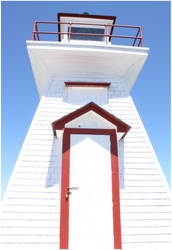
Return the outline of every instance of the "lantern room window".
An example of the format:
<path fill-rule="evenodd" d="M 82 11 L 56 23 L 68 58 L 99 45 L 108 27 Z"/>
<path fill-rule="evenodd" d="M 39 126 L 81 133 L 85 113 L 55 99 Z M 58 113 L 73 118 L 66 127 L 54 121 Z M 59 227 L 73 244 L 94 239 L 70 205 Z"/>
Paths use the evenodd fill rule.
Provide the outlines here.
<path fill-rule="evenodd" d="M 99 41 L 104 41 L 105 39 L 105 37 L 103 36 L 105 33 L 105 29 L 103 28 L 87 27 L 78 27 L 74 26 L 76 27 L 71 27 L 71 40 L 82 40 Z M 84 34 L 82 35 L 77 35 L 77 33 Z M 85 34 L 91 34 L 89 35 L 83 35 Z M 98 36 L 94 36 L 95 33 Z M 75 33 L 76 33 L 76 35 L 72 34 Z M 68 31 L 69 33 L 69 29 L 68 27 Z"/>
<path fill-rule="evenodd" d="M 68 42 L 79 43 L 82 41 L 83 44 L 87 43 L 88 44 L 95 44 L 100 43 L 105 44 L 103 43 L 109 44 L 111 40 L 111 37 L 115 23 L 116 19 L 116 16 L 91 15 L 87 13 L 80 14 L 62 13 L 58 13 L 58 27 L 59 41 L 61 41 L 65 43 Z"/>

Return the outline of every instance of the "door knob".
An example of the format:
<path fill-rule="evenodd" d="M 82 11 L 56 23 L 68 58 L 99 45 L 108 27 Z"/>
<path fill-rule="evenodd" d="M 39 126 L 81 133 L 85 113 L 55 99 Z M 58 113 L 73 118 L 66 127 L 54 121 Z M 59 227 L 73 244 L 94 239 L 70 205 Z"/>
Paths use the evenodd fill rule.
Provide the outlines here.
<path fill-rule="evenodd" d="M 68 190 L 65 195 L 66 200 L 70 197 L 68 196 L 72 194 L 72 192 L 70 191 L 79 189 L 79 187 L 68 187 L 67 190 Z"/>
<path fill-rule="evenodd" d="M 68 190 L 75 190 L 79 189 L 79 187 L 68 187 Z"/>
<path fill-rule="evenodd" d="M 65 195 L 65 198 L 68 199 L 69 197 L 69 196 L 72 192 L 67 191 Z"/>

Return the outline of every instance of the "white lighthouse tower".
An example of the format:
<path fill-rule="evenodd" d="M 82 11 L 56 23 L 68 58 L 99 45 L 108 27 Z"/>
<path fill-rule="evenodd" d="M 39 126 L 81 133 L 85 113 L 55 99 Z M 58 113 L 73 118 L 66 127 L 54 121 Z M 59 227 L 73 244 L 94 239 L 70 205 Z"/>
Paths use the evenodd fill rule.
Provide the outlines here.
<path fill-rule="evenodd" d="M 130 91 L 136 80 L 147 58 L 149 49 L 143 46 L 143 39 L 140 27 L 115 25 L 116 17 L 84 14 L 58 13 L 58 22 L 34 22 L 32 41 L 27 41 L 27 48 L 40 98 L 40 103 L 34 117 L 17 161 L 3 201 L 1 221 L 1 249 L 45 249 L 49 250 L 66 249 L 166 249 L 170 248 L 171 239 L 170 216 L 170 197 L 168 187 L 157 159 L 135 106 L 130 95 Z M 115 29 L 127 28 L 136 30 L 136 36 L 129 36 L 115 35 Z M 54 32 L 39 30 L 40 26 L 45 24 L 56 28 Z M 121 39 L 121 45 L 115 45 L 116 39 Z M 124 45 L 122 39 L 131 42 Z"/>

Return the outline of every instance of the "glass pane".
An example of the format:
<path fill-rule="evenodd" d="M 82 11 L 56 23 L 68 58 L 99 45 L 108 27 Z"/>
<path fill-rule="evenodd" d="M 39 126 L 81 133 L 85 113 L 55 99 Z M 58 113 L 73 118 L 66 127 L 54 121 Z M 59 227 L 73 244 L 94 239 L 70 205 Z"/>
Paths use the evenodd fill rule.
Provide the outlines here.
<path fill-rule="evenodd" d="M 71 27 L 71 33 L 80 33 L 97 34 L 104 34 L 105 32 L 106 31 L 102 28 L 93 28 L 77 27 Z M 99 41 L 103 41 L 105 40 L 104 36 L 93 36 L 77 35 L 71 35 L 71 39 L 76 40 L 86 40 Z"/>

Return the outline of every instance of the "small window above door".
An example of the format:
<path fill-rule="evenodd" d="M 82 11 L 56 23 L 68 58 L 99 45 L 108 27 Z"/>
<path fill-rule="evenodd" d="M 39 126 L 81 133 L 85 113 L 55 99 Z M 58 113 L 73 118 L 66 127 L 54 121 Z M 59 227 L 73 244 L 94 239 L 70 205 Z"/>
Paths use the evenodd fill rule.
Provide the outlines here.
<path fill-rule="evenodd" d="M 90 102 L 94 102 L 100 105 L 106 104 L 108 101 L 108 89 L 110 85 L 110 83 L 108 82 L 65 82 L 66 90 L 66 99 L 65 101 L 70 103 L 73 104 L 82 105 L 86 104 Z"/>

